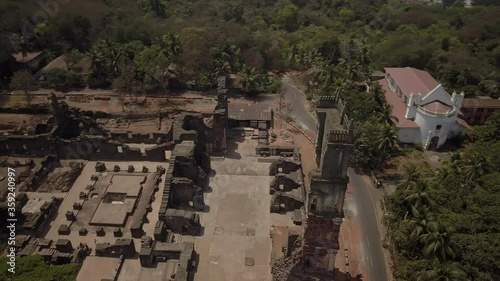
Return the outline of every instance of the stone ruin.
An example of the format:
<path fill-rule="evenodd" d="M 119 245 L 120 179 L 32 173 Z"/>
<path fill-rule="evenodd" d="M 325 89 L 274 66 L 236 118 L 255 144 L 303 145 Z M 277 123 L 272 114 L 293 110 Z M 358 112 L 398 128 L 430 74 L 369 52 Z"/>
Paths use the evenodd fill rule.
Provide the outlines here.
<path fill-rule="evenodd" d="M 194 254 L 194 245 L 190 243 L 173 243 L 174 232 L 186 235 L 200 235 L 201 231 L 200 216 L 193 211 L 206 211 L 203 195 L 208 186 L 208 175 L 211 171 L 209 154 L 222 156 L 227 150 L 228 120 L 228 105 L 226 93 L 222 90 L 218 97 L 216 109 L 210 118 L 206 118 L 200 114 L 184 112 L 175 116 L 172 126 L 166 126 L 165 131 L 149 134 L 122 132 L 107 129 L 97 122 L 97 118 L 106 118 L 110 115 L 100 112 L 89 112 L 71 108 L 63 101 L 59 102 L 54 94 L 49 97 L 53 116 L 44 124 L 39 124 L 33 135 L 8 135 L 0 137 L 0 155 L 19 156 L 46 157 L 47 161 L 62 159 L 81 159 L 99 161 L 139 161 L 170 162 L 168 171 L 158 169 L 159 174 L 167 172 L 157 225 L 154 236 L 157 241 L 147 238 L 143 241 L 140 253 L 141 264 L 149 267 L 156 258 L 179 260 L 175 276 L 170 276 L 174 280 L 187 280 L 187 275 L 193 266 L 191 262 Z M 96 255 L 116 257 L 120 256 L 131 257 L 136 253 L 132 239 L 120 238 L 113 243 L 99 243 L 96 247 Z M 58 234 L 68 236 L 71 232 L 70 225 L 75 218 L 75 214 L 83 206 L 74 201 L 73 210 L 66 214 L 68 221 L 58 227 Z M 129 228 L 133 238 L 143 237 L 142 227 L 148 208 L 136 212 L 143 212 L 142 219 L 135 221 Z M 30 227 L 34 229 L 46 219 L 44 219 L 57 205 L 50 205 L 43 208 L 48 212 L 37 219 L 32 219 L 33 223 Z M 51 165 L 41 165 L 45 167 L 35 172 L 29 183 L 34 183 L 38 178 L 46 176 L 46 169 Z M 156 144 L 141 152 L 139 148 L 131 148 L 127 143 L 143 143 Z M 100 162 L 95 165 L 95 172 L 101 173 L 112 169 Z M 90 232 L 85 226 L 78 229 L 78 235 L 85 236 Z M 73 168 L 79 176 L 83 165 L 75 164 Z M 89 186 L 88 190 L 80 194 L 84 200 L 93 187 Z M 95 230 L 97 235 L 104 235 L 104 228 Z M 165 159 L 165 151 L 172 151 L 171 158 Z M 115 229 L 114 236 L 120 236 L 122 230 Z M 81 245 L 77 248 L 82 252 L 89 247 Z M 62 241 L 59 246 L 61 249 L 68 246 Z M 168 114 L 159 114 L 160 121 Z M 121 168 L 114 166 L 113 171 L 118 172 Z M 128 172 L 134 172 L 129 167 Z"/>
<path fill-rule="evenodd" d="M 84 257 L 90 254 L 90 249 L 86 244 L 82 243 L 75 249 L 70 240 L 64 239 L 59 239 L 56 241 L 37 238 L 30 235 L 19 235 L 16 239 L 16 243 L 21 250 L 16 254 L 20 257 L 23 257 L 31 255 L 38 255 L 43 257 L 45 261 L 54 264 L 62 264 L 84 260 Z"/>
<path fill-rule="evenodd" d="M 201 114 L 184 112 L 177 114 L 170 125 L 160 126 L 161 130 L 153 133 L 128 131 L 122 132 L 104 126 L 96 121 L 99 118 L 103 119 L 111 116 L 102 112 L 90 112 L 68 107 L 66 102 L 57 100 L 55 95 L 51 94 L 50 101 L 52 116 L 45 124 L 37 124 L 41 129 L 36 130 L 35 134 L 27 136 L 23 135 L 9 135 L 0 137 L 0 155 L 41 157 L 53 155 L 60 159 L 112 160 L 125 161 L 148 161 L 161 162 L 165 161 L 165 151 L 174 149 L 175 145 L 187 140 L 196 141 L 197 155 L 201 151 L 209 154 L 222 155 L 227 151 L 228 111 L 228 105 L 227 96 L 221 91 L 216 108 L 210 118 L 206 119 Z M 155 146 L 146 148 L 143 153 L 139 148 L 128 147 L 127 143 L 141 143 L 156 144 Z M 168 113 L 161 113 L 154 116 L 162 125 L 162 120 L 168 117 Z M 205 160 L 202 166 L 210 165 L 209 161 Z M 142 114 L 139 118 L 148 116 Z M 37 111 L 32 114 L 39 114 Z"/>
<path fill-rule="evenodd" d="M 194 266 L 193 260 L 195 251 L 194 250 L 194 243 L 189 242 L 175 243 L 155 241 L 150 236 L 144 236 L 141 240 L 141 249 L 139 254 L 140 262 L 143 267 L 149 267 L 153 265 L 154 261 L 159 259 L 166 260 L 177 260 L 177 266 L 172 275 L 167 277 L 171 280 L 180 281 L 184 281 L 188 280 L 188 275 L 195 265 Z"/>
<path fill-rule="evenodd" d="M 296 224 L 300 224 L 302 220 L 302 213 L 301 209 L 304 205 L 304 193 L 303 178 L 300 159 L 300 155 L 297 151 L 292 157 L 280 157 L 270 165 L 270 175 L 275 177 L 271 181 L 270 185 L 271 203 L 271 212 L 278 213 L 292 211 L 294 211 L 294 221 Z"/>

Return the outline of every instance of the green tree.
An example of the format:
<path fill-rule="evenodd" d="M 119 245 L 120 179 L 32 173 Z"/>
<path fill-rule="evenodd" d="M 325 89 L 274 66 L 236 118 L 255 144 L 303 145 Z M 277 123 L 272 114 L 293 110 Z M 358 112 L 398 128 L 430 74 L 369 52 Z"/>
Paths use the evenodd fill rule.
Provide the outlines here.
<path fill-rule="evenodd" d="M 473 128 L 472 133 L 473 140 L 476 142 L 485 143 L 491 143 L 500 140 L 500 111 L 497 111 L 486 121 L 484 125 L 477 126 Z"/>
<path fill-rule="evenodd" d="M 15 72 L 11 80 L 10 87 L 12 88 L 10 89 L 22 91 L 25 95 L 26 100 L 29 106 L 30 104 L 31 106 L 32 97 L 30 93 L 29 92 L 32 88 L 33 86 L 32 75 L 30 71 L 26 70 L 20 70 L 22 71 Z"/>
<path fill-rule="evenodd" d="M 412 190 L 421 179 L 422 178 L 420 173 L 417 169 L 416 165 L 412 163 L 409 164 L 404 166 L 404 171 L 402 179 L 399 182 L 397 188 L 405 190 Z"/>
<path fill-rule="evenodd" d="M 166 56 L 170 58 L 176 58 L 180 55 L 182 51 L 182 47 L 181 42 L 179 38 L 179 35 L 172 33 L 168 33 L 168 34 L 156 39 L 155 44 L 161 47 L 164 51 Z"/>
<path fill-rule="evenodd" d="M 423 251 L 424 256 L 431 258 L 435 258 L 442 262 L 448 261 L 454 259 L 456 256 L 456 250 L 455 252 L 456 244 L 452 238 L 453 234 L 449 227 L 447 227 L 441 223 L 437 223 L 435 224 L 431 224 L 429 228 L 429 232 L 421 235 L 420 238 L 421 242 L 425 244 Z"/>
<path fill-rule="evenodd" d="M 239 72 L 241 83 L 242 89 L 245 93 L 250 94 L 254 94 L 260 91 L 263 85 L 264 79 L 263 74 L 257 72 L 255 68 L 254 67 L 250 67 L 245 65 L 242 69 L 240 73 Z"/>
<path fill-rule="evenodd" d="M 33 44 L 30 38 L 27 36 L 17 34 L 13 34 L 10 39 L 14 46 L 14 50 L 21 53 L 23 58 L 24 59 L 31 50 L 33 48 Z"/>
<path fill-rule="evenodd" d="M 411 235 L 411 237 L 418 238 L 423 234 L 429 232 L 429 229 L 435 221 L 435 215 L 430 211 L 430 207 L 426 205 L 411 205 L 411 211 L 408 215 L 405 221 L 413 228 Z"/>
<path fill-rule="evenodd" d="M 280 27 L 290 32 L 295 31 L 299 26 L 299 18 L 298 20 L 299 9 L 296 5 L 292 4 L 289 4 L 280 10 L 276 16 L 275 21 Z"/>
<path fill-rule="evenodd" d="M 382 131 L 376 144 L 377 148 L 381 151 L 379 162 L 377 166 L 377 170 L 379 168 L 383 158 L 386 157 L 386 154 L 393 151 L 397 147 L 398 143 L 398 139 L 396 131 L 393 126 L 389 124 L 385 124 Z"/>
<path fill-rule="evenodd" d="M 143 72 L 147 81 L 151 81 L 157 83 L 164 91 L 166 95 L 167 93 L 168 82 L 170 75 L 170 71 L 169 69 L 170 61 L 161 47 L 157 45 L 152 45 L 152 46 L 143 50 L 138 56 L 135 61 L 138 71 Z"/>
<path fill-rule="evenodd" d="M 64 60 L 68 69 L 71 69 L 85 57 L 85 55 L 76 49 L 74 49 L 64 54 Z"/>
<path fill-rule="evenodd" d="M 458 263 L 445 262 L 447 263 L 435 263 L 433 269 L 421 271 L 414 275 L 414 281 L 464 281 L 468 280 L 465 274 Z"/>
<path fill-rule="evenodd" d="M 131 94 L 140 90 L 141 86 L 141 82 L 137 79 L 135 65 L 131 64 L 127 64 L 125 65 L 121 65 L 120 70 L 120 75 L 113 80 L 112 87 L 117 91 L 118 97 L 121 103 L 122 111 L 125 111 L 124 102 L 124 98 L 127 94 Z"/>
<path fill-rule="evenodd" d="M 423 181 L 424 180 L 419 180 L 412 188 L 405 191 L 403 192 L 406 196 L 403 201 L 407 202 L 410 206 L 417 206 L 430 205 L 432 202 L 429 192 L 431 190 L 427 182 Z"/>
<path fill-rule="evenodd" d="M 459 166 L 460 170 L 465 177 L 467 183 L 473 185 L 479 178 L 488 173 L 489 167 L 489 163 L 485 157 L 476 153 L 474 154 L 469 154 L 464 157 L 460 162 Z"/>

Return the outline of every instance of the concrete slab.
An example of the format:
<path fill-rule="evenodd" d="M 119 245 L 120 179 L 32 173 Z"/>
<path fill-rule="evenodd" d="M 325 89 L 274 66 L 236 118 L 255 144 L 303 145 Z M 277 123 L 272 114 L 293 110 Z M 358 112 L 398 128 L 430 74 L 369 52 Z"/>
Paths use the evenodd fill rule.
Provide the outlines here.
<path fill-rule="evenodd" d="M 82 266 L 77 276 L 76 281 L 84 281 L 109 280 L 114 280 L 118 270 L 120 264 L 120 260 L 116 258 L 101 257 L 93 256 L 88 256 L 84 261 Z"/>

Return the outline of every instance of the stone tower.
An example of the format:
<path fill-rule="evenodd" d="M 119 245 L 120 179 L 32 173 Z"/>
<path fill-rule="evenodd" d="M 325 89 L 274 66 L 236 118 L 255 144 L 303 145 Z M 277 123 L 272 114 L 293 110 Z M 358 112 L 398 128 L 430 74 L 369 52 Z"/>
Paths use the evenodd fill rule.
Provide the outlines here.
<path fill-rule="evenodd" d="M 335 258 L 339 248 L 338 240 L 340 227 L 343 216 L 343 209 L 345 194 L 348 182 L 347 170 L 351 153 L 353 148 L 353 123 L 344 113 L 345 105 L 338 97 L 324 96 L 316 103 L 316 110 L 319 121 L 319 130 L 316 145 L 316 160 L 319 168 L 310 174 L 310 187 L 307 196 L 306 210 L 307 214 L 304 237 L 303 260 L 304 270 L 310 274 L 315 276 L 320 280 L 333 280 L 335 268 Z"/>

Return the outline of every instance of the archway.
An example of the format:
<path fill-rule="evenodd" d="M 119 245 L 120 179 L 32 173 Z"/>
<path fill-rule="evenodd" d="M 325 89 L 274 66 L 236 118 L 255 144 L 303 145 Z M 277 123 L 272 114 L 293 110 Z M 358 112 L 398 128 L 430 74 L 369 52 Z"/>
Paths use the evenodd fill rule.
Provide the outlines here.
<path fill-rule="evenodd" d="M 438 146 L 439 138 L 438 136 L 435 136 L 431 138 L 429 146 L 429 150 L 436 150 Z"/>

